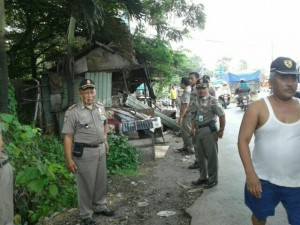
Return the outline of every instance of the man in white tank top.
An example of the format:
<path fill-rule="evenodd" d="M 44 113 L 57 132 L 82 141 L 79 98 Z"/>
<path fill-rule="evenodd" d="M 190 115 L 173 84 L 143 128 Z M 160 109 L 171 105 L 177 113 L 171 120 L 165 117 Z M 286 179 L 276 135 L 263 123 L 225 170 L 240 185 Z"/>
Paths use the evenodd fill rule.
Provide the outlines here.
<path fill-rule="evenodd" d="M 281 202 L 287 212 L 289 224 L 296 225 L 300 225 L 300 107 L 299 100 L 294 97 L 297 89 L 297 80 L 299 73 L 297 70 L 295 61 L 286 57 L 279 57 L 272 62 L 270 70 L 270 85 L 272 86 L 273 94 L 269 96 L 251 103 L 244 115 L 240 128 L 238 140 L 238 146 L 239 152 L 245 171 L 246 176 L 245 195 L 245 204 L 249 207 L 252 212 L 252 221 L 253 225 L 266 225 L 267 217 L 275 215 L 275 207 Z M 255 139 L 254 148 L 251 155 L 249 143 L 254 133 Z"/>

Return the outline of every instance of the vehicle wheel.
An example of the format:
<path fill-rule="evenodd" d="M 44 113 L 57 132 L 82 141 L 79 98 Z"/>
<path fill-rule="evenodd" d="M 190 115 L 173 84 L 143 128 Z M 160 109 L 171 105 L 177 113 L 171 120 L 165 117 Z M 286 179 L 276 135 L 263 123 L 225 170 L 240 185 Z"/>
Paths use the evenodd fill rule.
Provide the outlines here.
<path fill-rule="evenodd" d="M 224 106 L 225 110 L 227 108 L 227 104 L 225 104 Z"/>

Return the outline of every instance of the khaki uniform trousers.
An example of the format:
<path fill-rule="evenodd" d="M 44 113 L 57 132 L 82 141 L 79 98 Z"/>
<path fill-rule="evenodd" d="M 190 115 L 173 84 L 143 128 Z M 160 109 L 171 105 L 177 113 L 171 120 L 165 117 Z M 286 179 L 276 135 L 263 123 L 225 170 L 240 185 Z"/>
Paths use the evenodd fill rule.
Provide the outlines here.
<path fill-rule="evenodd" d="M 211 131 L 207 131 L 208 127 L 200 129 L 196 131 L 196 140 L 195 151 L 196 157 L 200 167 L 199 171 L 200 173 L 200 180 L 205 180 L 207 179 L 212 182 L 218 182 L 218 146 L 215 137 L 216 132 L 212 133 L 208 133 Z M 206 133 L 200 131 L 206 128 Z"/>
<path fill-rule="evenodd" d="M 13 219 L 14 215 L 13 194 L 13 171 L 11 165 L 8 163 L 1 168 L 0 169 L 0 225 L 12 225 L 14 224 Z"/>
<path fill-rule="evenodd" d="M 76 177 L 77 187 L 77 191 L 79 210 L 80 217 L 83 219 L 92 216 L 94 212 L 98 212 L 106 209 L 106 189 L 107 185 L 106 162 L 106 153 L 103 144 L 96 148 L 89 148 L 85 147 L 83 151 L 83 156 L 80 158 L 74 157 L 74 160 L 77 166 Z"/>
<path fill-rule="evenodd" d="M 192 142 L 191 133 L 191 113 L 186 113 L 182 120 L 181 133 L 183 141 L 183 148 L 189 149 L 188 150 L 189 152 L 193 152 L 194 151 L 194 147 Z"/>

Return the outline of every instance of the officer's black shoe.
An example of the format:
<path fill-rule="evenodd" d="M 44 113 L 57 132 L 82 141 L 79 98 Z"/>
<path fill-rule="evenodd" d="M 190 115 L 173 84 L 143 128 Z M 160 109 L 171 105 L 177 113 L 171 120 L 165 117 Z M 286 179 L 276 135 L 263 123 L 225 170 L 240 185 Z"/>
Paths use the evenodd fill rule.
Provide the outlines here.
<path fill-rule="evenodd" d="M 200 167 L 200 165 L 199 164 L 195 162 L 195 163 L 189 166 L 188 169 L 199 169 Z"/>
<path fill-rule="evenodd" d="M 206 185 L 208 183 L 208 179 L 203 180 L 199 179 L 195 181 L 192 181 L 192 184 L 195 185 L 199 186 L 202 185 Z"/>
<path fill-rule="evenodd" d="M 106 209 L 98 212 L 94 212 L 94 214 L 99 215 L 108 216 L 106 217 L 111 217 L 115 215 L 115 211 L 111 211 L 111 210 Z"/>
<path fill-rule="evenodd" d="M 183 152 L 182 155 L 192 155 L 196 153 L 193 151 L 185 151 L 187 152 Z"/>
<path fill-rule="evenodd" d="M 84 225 L 97 225 L 98 224 L 97 221 L 96 222 L 93 218 L 89 217 L 87 218 L 86 218 L 82 220 L 83 224 Z"/>
<path fill-rule="evenodd" d="M 178 148 L 177 151 L 181 153 L 187 152 L 189 150 L 186 148 Z"/>
<path fill-rule="evenodd" d="M 208 182 L 205 184 L 203 186 L 204 189 L 209 189 L 217 185 L 217 182 L 215 181 L 211 181 L 209 182 Z"/>

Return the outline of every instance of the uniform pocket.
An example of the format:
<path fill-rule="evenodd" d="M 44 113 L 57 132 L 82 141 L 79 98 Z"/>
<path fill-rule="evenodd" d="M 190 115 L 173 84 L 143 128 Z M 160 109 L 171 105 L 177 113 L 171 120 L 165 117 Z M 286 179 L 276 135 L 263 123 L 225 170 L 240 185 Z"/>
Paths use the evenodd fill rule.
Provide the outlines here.
<path fill-rule="evenodd" d="M 91 121 L 91 119 L 87 118 L 83 118 L 79 120 L 79 123 L 81 126 L 88 127 Z"/>

